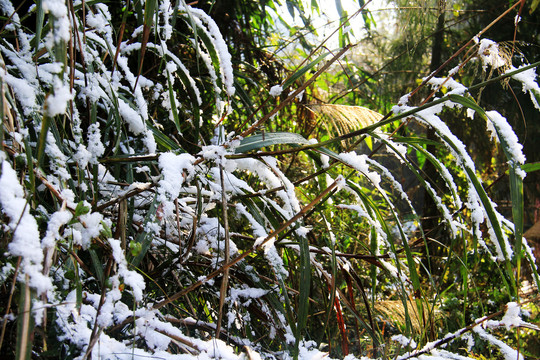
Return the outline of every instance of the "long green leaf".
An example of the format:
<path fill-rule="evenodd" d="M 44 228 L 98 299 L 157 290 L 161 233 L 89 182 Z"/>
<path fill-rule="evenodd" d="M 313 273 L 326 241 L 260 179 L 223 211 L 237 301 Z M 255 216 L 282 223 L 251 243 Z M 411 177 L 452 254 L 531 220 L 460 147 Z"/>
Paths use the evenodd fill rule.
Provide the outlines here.
<path fill-rule="evenodd" d="M 294 83 L 294 82 L 305 74 L 309 71 L 319 63 L 327 56 L 331 53 L 324 53 L 308 64 L 300 69 L 292 75 L 282 84 L 282 88 L 284 89 L 288 87 Z"/>
<path fill-rule="evenodd" d="M 521 252 L 523 232 L 523 180 L 519 174 L 521 171 L 520 164 L 514 161 L 512 153 L 511 144 L 508 143 L 502 133 L 503 130 L 499 128 L 497 123 L 492 121 L 484 110 L 471 99 L 456 95 L 451 95 L 450 98 L 454 101 L 459 103 L 474 110 L 484 119 L 493 123 L 503 150 L 508 160 L 510 168 L 510 191 L 512 203 L 512 212 L 514 225 L 515 247 L 514 255 L 517 263 L 518 275 L 520 274 L 521 259 L 522 255 Z M 503 253 L 508 259 L 504 245 L 501 241 L 499 241 Z M 511 267 L 508 271 L 512 274 Z M 507 261 L 507 268 L 510 266 Z M 510 276 L 511 280 L 514 277 Z"/>
<path fill-rule="evenodd" d="M 309 141 L 302 136 L 298 134 L 285 132 L 275 132 L 269 133 L 259 134 L 248 137 L 241 140 L 240 145 L 235 150 L 236 153 L 242 153 L 253 150 L 256 150 L 266 146 L 281 144 L 309 144 Z"/>
<path fill-rule="evenodd" d="M 39 135 L 39 137 L 37 149 L 37 155 L 36 155 L 38 162 L 38 166 L 41 167 L 42 165 L 45 153 L 45 149 L 47 140 L 47 136 L 52 119 L 48 116 L 46 115 L 42 117 L 41 129 Z"/>
<path fill-rule="evenodd" d="M 521 165 L 521 169 L 527 173 L 535 172 L 536 171 L 540 170 L 540 162 L 535 162 L 533 163 L 529 163 Z"/>
<path fill-rule="evenodd" d="M 382 213 L 378 204 L 374 203 L 372 198 L 367 194 L 366 194 L 364 189 L 354 182 L 348 179 L 347 185 L 357 194 L 367 210 L 369 214 L 373 214 L 375 215 L 374 219 L 380 224 L 382 230 L 386 235 L 390 247 L 389 251 L 396 256 L 395 266 L 397 270 L 398 274 L 403 274 L 401 263 L 397 259 L 398 252 L 391 229 L 388 226 L 388 221 Z M 400 295 L 404 308 L 406 323 L 406 329 L 409 334 L 412 332 L 412 325 L 409 314 L 408 305 L 408 293 L 403 282 L 400 277 L 398 280 L 401 291 Z M 359 318 L 359 320 L 365 329 L 367 330 L 375 344 L 378 344 L 379 340 L 377 336 L 373 330 L 363 319 Z M 376 253 L 370 254 L 376 256 Z M 384 269 L 389 272 L 387 268 Z"/>
<path fill-rule="evenodd" d="M 540 0 L 533 0 L 530 6 L 530 10 L 529 10 L 531 14 L 534 12 L 540 3 Z"/>
<path fill-rule="evenodd" d="M 195 86 L 190 80 L 191 76 L 184 67 L 179 66 L 175 74 L 178 75 L 187 92 L 190 99 L 190 103 L 192 108 L 193 121 L 193 125 L 195 129 L 195 133 L 194 135 L 195 141 L 198 141 L 200 122 L 200 109 L 199 100 L 197 94 L 197 90 L 192 87 Z"/>
<path fill-rule="evenodd" d="M 181 133 L 180 121 L 179 119 L 177 107 L 176 105 L 175 94 L 169 71 L 167 71 L 167 78 L 169 97 L 170 102 L 171 106 L 171 110 L 176 128 L 179 133 Z"/>
<path fill-rule="evenodd" d="M 139 244 L 141 244 L 141 251 L 132 259 L 131 263 L 134 267 L 138 267 L 140 263 L 150 248 L 153 239 L 153 235 L 145 232 L 141 232 L 137 237 L 135 241 Z M 153 222 L 155 217 L 158 206 L 157 195 L 153 200 L 149 209 L 144 219 L 143 226 L 145 229 L 147 224 Z"/>

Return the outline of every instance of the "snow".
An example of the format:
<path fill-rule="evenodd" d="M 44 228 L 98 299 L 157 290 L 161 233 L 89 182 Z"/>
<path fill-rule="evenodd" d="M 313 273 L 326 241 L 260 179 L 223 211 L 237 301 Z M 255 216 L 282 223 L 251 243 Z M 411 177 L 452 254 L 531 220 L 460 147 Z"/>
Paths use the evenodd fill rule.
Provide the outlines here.
<path fill-rule="evenodd" d="M 369 167 L 367 163 L 368 159 L 369 159 L 367 155 L 363 154 L 357 154 L 354 152 L 349 152 L 347 153 L 340 153 L 339 158 L 346 164 L 347 164 L 367 177 L 372 183 L 375 187 L 379 187 L 380 181 L 381 183 L 381 178 L 379 174 L 375 172 L 369 170 Z"/>
<path fill-rule="evenodd" d="M 47 132 L 45 153 L 49 156 L 50 160 L 50 166 L 52 171 L 62 180 L 69 180 L 71 177 L 65 165 L 67 162 L 67 156 L 61 151 L 56 142 L 56 140 L 52 133 L 53 132 Z M 53 183 L 59 181 L 52 180 Z"/>
<path fill-rule="evenodd" d="M 322 153 L 320 158 L 322 163 L 322 167 L 323 169 L 327 169 L 328 168 L 330 164 L 329 163 L 329 156 L 326 155 Z"/>
<path fill-rule="evenodd" d="M 391 338 L 391 340 L 395 341 L 401 344 L 401 346 L 406 347 L 404 348 L 410 347 L 411 349 L 415 349 L 417 346 L 416 342 L 412 339 L 410 339 L 403 335 L 399 334 L 400 335 L 393 335 Z"/>
<path fill-rule="evenodd" d="M 77 238 L 73 240 L 75 245 L 80 245 L 83 249 L 87 249 L 91 244 L 92 240 L 100 235 L 102 228 L 103 214 L 96 212 L 84 214 L 79 217 L 81 223 L 77 223 L 72 226 L 73 231 L 77 233 Z M 87 203 L 86 206 L 90 206 Z"/>
<path fill-rule="evenodd" d="M 488 65 L 495 69 L 505 66 L 506 62 L 504 58 L 500 55 L 500 51 L 497 43 L 491 40 L 487 39 L 483 39 L 479 41 L 478 55 L 482 61 L 483 67 L 484 72 Z"/>
<path fill-rule="evenodd" d="M 11 17 L 11 24 L 10 24 L 6 26 L 6 30 L 13 31 L 15 27 L 14 24 L 20 25 L 20 20 L 19 16 L 11 2 L 8 0 L 0 0 L 0 9 L 5 16 L 7 17 Z"/>
<path fill-rule="evenodd" d="M 70 22 L 68 16 L 68 11 L 64 0 L 44 0 L 42 3 L 43 10 L 47 13 L 53 14 L 54 22 L 53 20 L 54 30 L 48 36 L 50 37 L 48 46 L 51 47 L 53 46 L 52 42 L 59 45 L 62 41 L 67 42 L 69 41 L 71 34 L 71 27 Z"/>
<path fill-rule="evenodd" d="M 232 65 L 232 58 L 230 54 L 226 43 L 215 21 L 203 11 L 199 9 L 190 7 L 186 9 L 193 17 L 193 18 L 201 21 L 205 28 L 209 33 L 214 46 L 218 54 L 221 68 L 221 74 L 223 82 L 225 86 L 226 92 L 229 97 L 233 96 L 235 92 L 234 81 L 234 77 Z M 184 9 L 181 5 L 179 9 Z"/>
<path fill-rule="evenodd" d="M 529 93 L 532 101 L 536 109 L 540 110 L 539 97 L 540 99 L 540 88 L 536 80 L 537 76 L 535 68 L 530 68 L 532 69 L 525 70 L 513 75 L 512 74 L 512 79 L 516 80 L 522 83 L 522 89 L 524 93 L 530 92 Z M 517 69 L 512 67 L 505 72 L 508 73 L 518 70 L 525 66 L 521 66 L 521 67 Z"/>
<path fill-rule="evenodd" d="M 448 95 L 452 94 L 457 95 L 463 95 L 468 91 L 466 87 L 460 83 L 450 77 L 442 78 L 433 77 L 426 82 L 431 85 L 433 89 L 437 89 L 444 86 L 451 90 L 446 94 Z M 424 81 L 428 78 L 424 78 L 422 80 Z"/>
<path fill-rule="evenodd" d="M 489 198 L 485 204 L 480 201 L 480 196 L 475 187 L 472 178 L 476 172 L 474 163 L 467 152 L 464 144 L 452 133 L 448 127 L 437 115 L 445 106 L 454 107 L 454 103 L 448 101 L 441 104 L 417 112 L 415 116 L 420 122 L 429 125 L 435 129 L 437 135 L 453 156 L 459 166 L 463 168 L 469 184 L 468 202 L 466 204 L 472 212 L 473 230 L 479 237 L 479 243 L 488 250 L 484 243 L 479 230 L 480 221 L 487 220 L 488 232 L 497 252 L 497 260 L 502 261 L 506 259 L 511 259 L 513 253 L 506 233 L 502 231 L 500 239 L 495 232 L 495 227 L 500 227 L 501 223 L 504 218 L 495 209 L 496 206 Z M 495 218 L 490 220 L 484 206 L 488 206 L 492 207 Z M 512 153 L 519 161 L 524 160 L 519 154 L 522 149 L 513 149 Z M 503 121 L 493 113 L 489 113 L 496 117 L 495 124 L 499 124 L 504 127 Z M 512 142 L 512 135 L 505 130 L 504 134 Z M 399 111 L 407 111 L 412 108 L 401 107 Z M 496 220 L 498 224 L 491 223 Z"/>
<path fill-rule="evenodd" d="M 274 243 L 276 238 L 273 239 L 264 244 L 264 255 L 269 264 L 273 269 L 275 273 L 279 278 L 284 279 L 289 276 L 289 272 L 285 269 L 282 257 L 281 257 L 276 248 Z"/>
<path fill-rule="evenodd" d="M 409 101 L 410 97 L 410 93 L 404 95 L 399 99 L 397 104 L 392 107 L 392 112 L 395 114 L 399 114 L 406 111 L 408 109 L 410 109 L 411 108 L 407 105 Z"/>
<path fill-rule="evenodd" d="M 525 163 L 526 159 L 522 151 L 523 146 L 519 142 L 518 138 L 512 128 L 508 123 L 505 118 L 496 111 L 487 111 L 486 114 L 488 118 L 488 124 L 492 124 L 495 130 L 498 139 L 502 138 L 507 145 L 505 148 L 510 155 L 509 161 L 514 163 L 521 164 Z"/>
<path fill-rule="evenodd" d="M 276 85 L 272 86 L 269 92 L 270 95 L 274 97 L 279 97 L 283 91 L 283 90 L 282 86 L 278 84 L 279 85 Z"/>
<path fill-rule="evenodd" d="M 268 234 L 264 227 L 256 221 L 252 214 L 248 212 L 244 205 L 240 203 L 236 204 L 235 209 L 238 213 L 246 218 L 251 225 L 254 234 L 257 238 L 262 239 L 267 238 Z M 254 246 L 258 245 L 255 242 Z"/>
<path fill-rule="evenodd" d="M 229 297 L 230 301 L 239 301 L 241 298 L 246 299 L 256 299 L 265 296 L 268 292 L 268 290 L 256 288 L 250 288 L 246 286 L 243 288 L 231 288 Z"/>
<path fill-rule="evenodd" d="M 25 79 L 16 78 L 10 74 L 4 73 L 4 69 L 0 69 L 1 76 L 14 92 L 17 99 L 21 103 L 23 110 L 24 115 L 27 116 L 33 112 L 37 110 L 36 97 L 36 92 L 34 87 Z"/>
<path fill-rule="evenodd" d="M 170 39 L 172 37 L 173 29 L 169 21 L 172 18 L 173 14 L 174 7 L 171 5 L 170 0 L 165 0 L 160 3 L 159 12 L 161 16 L 163 23 L 160 27 L 165 41 Z"/>
<path fill-rule="evenodd" d="M 189 154 L 183 154 L 177 155 L 171 152 L 160 154 L 158 162 L 161 172 L 162 179 L 159 182 L 158 192 L 160 201 L 164 202 L 178 198 L 184 182 L 194 173 L 193 162 L 194 164 L 195 158 Z"/>
<path fill-rule="evenodd" d="M 94 165 L 98 163 L 98 159 L 103 155 L 105 151 L 105 147 L 101 141 L 101 135 L 100 128 L 98 123 L 93 123 L 88 128 L 88 134 L 87 149 L 91 154 L 89 162 Z"/>
<path fill-rule="evenodd" d="M 120 114 L 129 126 L 130 130 L 136 135 L 142 134 L 145 131 L 146 127 L 139 113 L 127 103 L 123 99 L 118 98 L 118 109 Z"/>
<path fill-rule="evenodd" d="M 13 265 L 10 263 L 6 263 L 0 270 L 0 283 L 4 283 L 8 278 L 13 273 L 15 269 Z"/>
<path fill-rule="evenodd" d="M 531 270 L 538 272 L 538 268 L 536 264 L 535 257 L 531 248 L 528 243 L 526 238 L 523 237 L 522 240 L 522 246 L 524 247 L 525 251 L 528 256 L 532 261 L 528 261 L 531 268 Z"/>
<path fill-rule="evenodd" d="M 48 255 L 45 262 L 45 269 L 49 268 L 52 262 L 53 250 L 58 240 L 62 239 L 62 235 L 60 233 L 60 228 L 68 223 L 72 218 L 72 213 L 64 209 L 61 209 L 50 216 L 47 226 L 47 231 L 44 237 L 41 242 L 41 248 L 49 250 L 47 253 Z"/>
<path fill-rule="evenodd" d="M 193 90 L 196 96 L 196 99 L 199 105 L 201 105 L 202 101 L 199 89 L 194 79 L 190 74 L 188 70 L 179 58 L 173 53 L 167 49 L 164 54 L 172 60 L 179 70 L 183 72 L 187 78 L 189 83 L 189 87 Z M 152 44 L 148 44 L 147 47 L 151 48 L 153 47 L 159 50 L 163 50 L 158 48 Z M 188 86 L 188 84 L 183 84 L 184 88 Z"/>
<path fill-rule="evenodd" d="M 480 326 L 475 326 L 473 329 L 474 332 L 479 335 L 482 339 L 499 348 L 505 360 L 524 360 L 523 355 L 518 351 L 513 349 L 502 341 L 496 338 L 492 335 L 488 333 Z"/>
<path fill-rule="evenodd" d="M 505 326 L 507 330 L 510 330 L 511 328 L 520 326 L 523 322 L 520 316 L 521 311 L 521 307 L 515 302 L 510 302 L 506 304 L 507 310 L 505 314 L 500 322 L 500 324 Z"/>
<path fill-rule="evenodd" d="M 146 286 L 143 278 L 140 274 L 133 270 L 128 270 L 126 260 L 124 256 L 124 251 L 120 245 L 120 240 L 114 239 L 108 239 L 110 246 L 111 244 L 112 252 L 115 261 L 118 265 L 118 273 L 123 279 L 125 284 L 131 287 L 135 301 L 139 302 L 143 300 L 143 292 Z"/>
<path fill-rule="evenodd" d="M 36 220 L 29 212 L 29 207 L 23 188 L 20 184 L 17 175 L 9 163 L 5 158 L 2 162 L 2 169 L 0 177 L 0 202 L 3 212 L 10 220 L 8 227 L 13 232 L 12 239 L 8 246 L 8 251 L 11 256 L 19 256 L 22 258 L 21 267 L 21 273 L 19 280 L 24 281 L 24 275 L 29 275 L 29 285 L 36 290 L 37 294 L 42 294 L 52 289 L 52 283 L 50 279 L 42 274 L 43 252 L 41 246 L 40 236 Z"/>

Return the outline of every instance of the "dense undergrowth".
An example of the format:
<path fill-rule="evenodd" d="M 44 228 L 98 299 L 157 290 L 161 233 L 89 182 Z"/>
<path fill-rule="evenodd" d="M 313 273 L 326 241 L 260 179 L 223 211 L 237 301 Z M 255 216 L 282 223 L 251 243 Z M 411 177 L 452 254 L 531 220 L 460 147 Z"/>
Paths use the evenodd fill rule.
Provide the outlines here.
<path fill-rule="evenodd" d="M 278 85 L 253 78 L 253 64 L 232 55 L 215 22 L 202 10 L 169 0 L 119 3 L 48 0 L 22 11 L 7 1 L 0 2 L 3 19 L 0 43 L 2 169 L 0 179 L 0 201 L 2 209 L 1 309 L 3 316 L 0 349 L 2 357 L 79 359 L 292 358 L 451 358 L 502 356 L 509 360 L 531 351 L 523 344 L 538 335 L 534 324 L 539 299 L 520 292 L 523 279 L 539 284 L 533 253 L 523 237 L 523 177 L 538 166 L 527 163 L 515 133 L 497 110 L 484 111 L 469 94 L 488 83 L 463 84 L 458 81 L 461 71 L 475 62 L 486 69 L 503 70 L 492 81 L 520 82 L 537 108 L 540 95 L 534 65 L 514 65 L 500 55 L 497 44 L 478 35 L 462 48 L 468 53 L 457 67 L 427 76 L 415 92 L 404 96 L 386 117 L 362 107 L 331 104 L 300 105 L 309 95 L 304 92 L 350 49 L 316 53 Z M 465 147 L 440 118 L 443 112 L 457 112 L 472 122 L 483 122 L 506 156 L 513 213 L 500 214 Z M 435 229 L 423 229 L 416 197 L 398 176 L 405 174 L 435 203 L 439 214 Z M 310 112 L 312 124 L 281 124 L 275 132 L 278 116 L 291 109 Z M 415 126 L 434 129 L 438 141 L 425 139 L 420 133 L 402 131 Z M 432 162 L 441 178 L 425 179 L 419 162 Z M 415 107 L 408 100 L 421 89 L 432 93 Z"/>

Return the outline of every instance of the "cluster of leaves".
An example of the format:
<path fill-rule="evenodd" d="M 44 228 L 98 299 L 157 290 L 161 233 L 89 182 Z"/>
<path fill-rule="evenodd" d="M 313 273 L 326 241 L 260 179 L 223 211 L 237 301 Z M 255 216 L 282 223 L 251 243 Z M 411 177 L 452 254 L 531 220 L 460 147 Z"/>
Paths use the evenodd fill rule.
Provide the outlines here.
<path fill-rule="evenodd" d="M 334 53 L 316 53 L 275 88 L 250 77 L 263 54 L 252 57 L 228 49 L 234 33 L 223 35 L 215 21 L 205 12 L 179 1 L 124 1 L 113 7 L 101 2 L 47 0 L 26 9 L 16 9 L 8 0 L 0 3 L 4 24 L 0 41 L 1 68 L 2 167 L 0 177 L 0 201 L 2 208 L 2 251 L 9 255 L 1 260 L 3 314 L 0 353 L 19 358 L 132 358 L 148 356 L 171 359 L 192 357 L 221 358 L 308 358 L 330 352 L 332 356 L 415 357 L 428 353 L 439 356 L 459 356 L 440 348 L 472 334 L 513 357 L 515 353 L 483 328 L 524 326 L 512 304 L 502 321 L 491 320 L 505 311 L 495 313 L 477 323 L 465 317 L 471 312 L 467 291 L 474 283 L 480 258 L 503 282 L 501 301 L 519 301 L 521 262 L 528 262 L 534 279 L 539 282 L 531 252 L 523 242 L 522 158 L 520 147 L 502 115 L 480 108 L 467 93 L 486 83 L 466 87 L 449 78 L 427 77 L 420 87 L 449 88 L 448 94 L 414 108 L 406 97 L 385 117 L 365 108 L 321 103 L 301 109 L 335 124 L 325 129 L 314 124 L 315 116 L 298 127 L 303 134 L 273 131 L 272 119 L 297 107 L 302 94 L 350 49 L 346 46 Z M 463 143 L 449 131 L 437 114 L 459 106 L 471 109 L 479 121 L 490 122 L 510 164 L 513 223 L 503 217 L 489 198 Z M 456 274 L 448 267 L 436 273 L 419 259 L 433 238 L 420 227 L 421 217 L 392 167 L 404 168 L 435 202 L 451 240 L 446 246 L 448 260 L 461 263 Z M 464 313 L 460 329 L 441 324 L 435 312 L 443 303 L 447 277 L 458 277 Z M 415 136 L 397 136 L 396 128 L 409 127 L 412 121 L 433 128 L 444 151 L 455 165 L 452 174 L 426 147 L 435 142 Z M 532 64 L 501 75 L 521 82 L 536 102 L 540 94 Z M 469 47 L 478 60 L 497 66 L 497 44 L 471 41 Z M 421 156 L 439 171 L 444 189 L 432 186 L 415 162 Z M 280 130 L 296 127 L 292 123 L 280 121 Z M 263 31 L 261 14 L 253 27 Z M 458 190 L 454 178 L 462 177 L 463 189 Z"/>

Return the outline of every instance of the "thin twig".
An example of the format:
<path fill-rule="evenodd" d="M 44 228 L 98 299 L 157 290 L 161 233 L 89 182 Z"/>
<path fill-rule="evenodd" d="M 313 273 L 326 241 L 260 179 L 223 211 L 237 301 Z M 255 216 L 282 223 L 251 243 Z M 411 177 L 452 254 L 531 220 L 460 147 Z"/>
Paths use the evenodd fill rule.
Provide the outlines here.
<path fill-rule="evenodd" d="M 479 326 L 483 323 L 497 316 L 504 314 L 507 310 L 507 305 L 505 305 L 503 309 L 490 315 L 489 315 L 470 325 L 444 337 L 444 338 L 431 343 L 429 347 L 427 346 L 420 350 L 411 352 L 407 355 L 399 359 L 406 360 L 412 358 L 416 358 L 420 355 L 422 355 L 432 351 L 434 349 L 441 347 L 446 344 L 449 343 L 467 332 L 471 331 L 474 327 Z M 535 298 L 518 304 L 521 306 L 527 303 L 536 301 L 540 299 L 540 295 Z"/>
<path fill-rule="evenodd" d="M 100 312 L 102 307 L 105 302 L 105 298 L 107 293 L 107 281 L 104 280 L 108 277 L 112 268 L 113 263 L 112 258 L 109 258 L 107 264 L 105 275 L 104 279 L 102 286 L 102 291 L 96 315 L 94 324 L 90 338 L 87 350 L 82 359 L 82 360 L 86 360 L 90 355 L 91 357 L 92 350 L 100 336 L 102 331 L 102 327 L 98 323 L 99 318 L 100 316 Z"/>
<path fill-rule="evenodd" d="M 230 249 L 229 244 L 230 238 L 228 222 L 228 210 L 227 195 L 225 190 L 224 171 L 222 162 L 225 160 L 222 158 L 219 166 L 222 197 L 222 210 L 223 224 L 225 236 L 224 261 L 225 265 L 229 262 L 230 254 Z M 219 337 L 221 330 L 221 325 L 223 314 L 223 307 L 225 299 L 227 293 L 229 273 L 229 268 L 225 268 L 223 272 L 223 276 L 221 284 L 220 292 L 219 307 L 219 312 L 217 324 L 216 329 L 216 337 L 220 338 Z"/>
<path fill-rule="evenodd" d="M 7 316 L 9 313 L 11 309 L 11 305 L 16 286 L 17 278 L 18 273 L 22 259 L 22 257 L 18 257 L 17 264 L 14 272 L 13 279 L 11 286 L 10 294 L 9 295 L 4 318 L 2 325 L 2 328 L 0 336 L 0 350 L 2 347 L 3 341 L 5 334 L 7 322 Z"/>
<path fill-rule="evenodd" d="M 276 114 L 294 99 L 299 94 L 303 91 L 310 85 L 323 73 L 336 61 L 352 47 L 352 45 L 348 45 L 340 51 L 322 67 L 308 80 L 298 88 L 294 91 L 283 101 L 279 105 L 273 109 L 254 124 L 247 130 L 242 133 L 241 136 L 245 137 L 256 131 L 256 129 L 269 119 Z"/>

